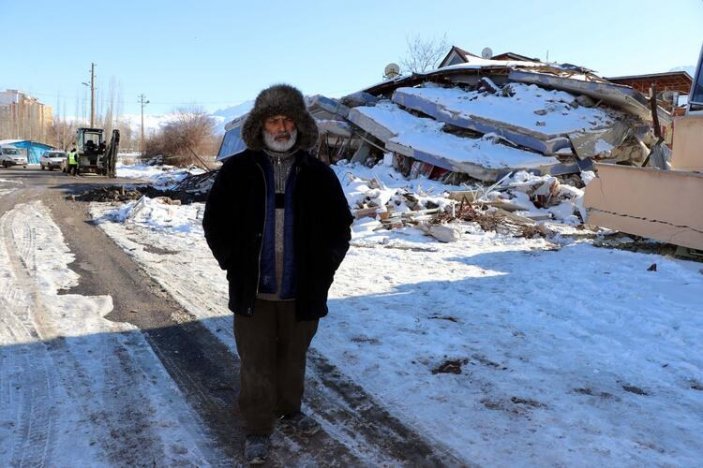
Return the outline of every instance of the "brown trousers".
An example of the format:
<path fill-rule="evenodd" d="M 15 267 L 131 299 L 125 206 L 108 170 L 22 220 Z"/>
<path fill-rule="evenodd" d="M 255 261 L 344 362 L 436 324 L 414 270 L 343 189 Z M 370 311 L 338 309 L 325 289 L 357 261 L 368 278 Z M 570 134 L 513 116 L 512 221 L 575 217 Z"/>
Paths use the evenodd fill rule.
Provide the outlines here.
<path fill-rule="evenodd" d="M 275 419 L 283 415 L 293 413 L 300 410 L 304 386 L 306 356 L 308 348 L 317 330 L 319 320 L 305 321 L 297 321 L 295 315 L 295 302 L 291 301 L 280 302 L 257 300 L 253 317 L 234 315 L 234 332 L 237 349 L 241 361 L 239 407 L 247 434 L 265 435 L 272 432 Z"/>

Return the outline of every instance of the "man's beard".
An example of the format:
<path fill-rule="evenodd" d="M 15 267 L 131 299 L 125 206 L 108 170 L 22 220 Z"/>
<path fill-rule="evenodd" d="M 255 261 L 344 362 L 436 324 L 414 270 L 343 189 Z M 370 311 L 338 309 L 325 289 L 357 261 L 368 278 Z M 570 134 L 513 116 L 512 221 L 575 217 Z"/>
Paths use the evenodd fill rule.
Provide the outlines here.
<path fill-rule="evenodd" d="M 265 145 L 270 149 L 277 152 L 287 152 L 295 145 L 297 137 L 297 129 L 294 129 L 290 132 L 284 132 L 274 135 L 264 130 L 263 135 Z M 288 134 L 288 139 L 277 140 L 276 137 L 280 137 Z"/>

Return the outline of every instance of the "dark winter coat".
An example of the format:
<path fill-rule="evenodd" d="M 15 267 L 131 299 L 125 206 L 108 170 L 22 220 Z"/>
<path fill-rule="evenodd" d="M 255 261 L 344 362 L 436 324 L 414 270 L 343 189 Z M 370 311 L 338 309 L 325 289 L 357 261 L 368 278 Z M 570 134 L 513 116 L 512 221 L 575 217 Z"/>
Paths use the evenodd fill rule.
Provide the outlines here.
<path fill-rule="evenodd" d="M 238 314 L 252 315 L 259 288 L 264 232 L 267 216 L 268 173 L 270 169 L 266 155 L 260 151 L 248 150 L 226 160 L 218 174 L 206 202 L 203 224 L 206 240 L 221 268 L 226 270 L 229 283 L 229 309 Z M 295 181 L 285 217 L 293 220 L 292 232 L 294 261 L 292 265 L 297 319 L 306 321 L 327 315 L 327 298 L 334 274 L 348 250 L 352 217 L 338 179 L 330 168 L 304 151 L 298 151 L 295 156 L 296 160 L 292 169 Z"/>

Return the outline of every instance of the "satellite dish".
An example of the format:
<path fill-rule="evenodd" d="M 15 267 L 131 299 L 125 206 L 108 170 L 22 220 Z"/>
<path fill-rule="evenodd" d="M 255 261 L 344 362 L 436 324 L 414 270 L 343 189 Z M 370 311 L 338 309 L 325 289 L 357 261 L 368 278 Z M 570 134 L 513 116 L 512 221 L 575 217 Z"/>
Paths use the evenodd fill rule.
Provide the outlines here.
<path fill-rule="evenodd" d="M 384 76 L 386 79 L 390 79 L 395 78 L 395 77 L 400 75 L 400 68 L 398 64 L 394 63 L 390 63 L 384 67 Z"/>
<path fill-rule="evenodd" d="M 481 55 L 481 57 L 488 60 L 492 58 L 493 54 L 492 50 L 490 47 L 486 47 L 482 50 Z"/>

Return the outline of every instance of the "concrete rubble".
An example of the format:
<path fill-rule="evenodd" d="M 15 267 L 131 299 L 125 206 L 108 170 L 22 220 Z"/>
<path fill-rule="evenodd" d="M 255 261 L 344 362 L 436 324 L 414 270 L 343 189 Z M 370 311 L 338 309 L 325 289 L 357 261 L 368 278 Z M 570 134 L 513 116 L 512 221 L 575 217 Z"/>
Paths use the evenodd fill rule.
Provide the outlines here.
<path fill-rule="evenodd" d="M 548 64 L 498 61 L 481 65 L 453 65 L 426 73 L 396 77 L 339 99 L 318 96 L 308 97 L 308 108 L 317 121 L 321 136 L 318 157 L 331 163 L 363 164 L 369 167 L 391 166 L 408 179 L 433 180 L 458 187 L 453 193 L 424 194 L 387 187 L 376 177 L 344 182 L 359 185 L 359 197 L 349 201 L 355 216 L 375 218 L 385 228 L 414 225 L 443 241 L 451 241 L 458 233 L 436 226 L 454 219 L 482 219 L 482 227 L 510 226 L 515 235 L 546 235 L 550 229 L 543 224 L 550 221 L 582 227 L 586 218 L 583 200 L 585 184 L 594 178 L 595 163 L 607 162 L 638 167 L 643 165 L 656 141 L 653 122 L 670 127 L 671 114 L 659 107 L 654 115 L 648 98 L 629 86 L 611 83 L 587 70 Z M 218 158 L 223 159 L 243 149 L 239 131 L 246 115 L 230 121 Z"/>

